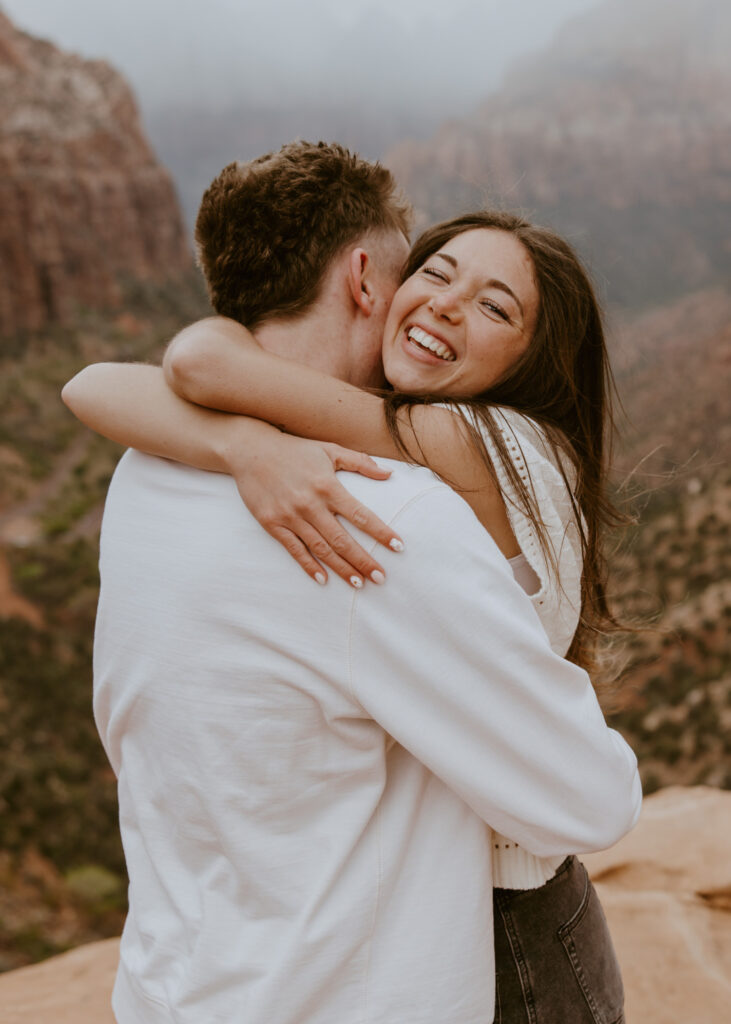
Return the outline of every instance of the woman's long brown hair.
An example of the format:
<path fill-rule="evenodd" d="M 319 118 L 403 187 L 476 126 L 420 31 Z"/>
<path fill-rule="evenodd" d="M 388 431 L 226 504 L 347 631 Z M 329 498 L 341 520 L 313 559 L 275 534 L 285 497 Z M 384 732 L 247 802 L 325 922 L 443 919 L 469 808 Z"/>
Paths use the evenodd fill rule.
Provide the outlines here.
<path fill-rule="evenodd" d="M 529 348 L 504 376 L 480 395 L 453 401 L 453 409 L 462 417 L 472 441 L 488 472 L 495 478 L 495 471 L 480 430 L 484 430 L 494 443 L 504 469 L 517 494 L 519 504 L 535 526 L 548 562 L 557 566 L 533 493 L 516 471 L 493 413 L 494 407 L 506 407 L 528 416 L 543 430 L 571 496 L 573 516 L 581 538 L 583 561 L 581 619 L 566 657 L 590 671 L 598 670 L 598 638 L 620 627 L 607 605 L 607 566 L 602 543 L 607 529 L 625 520 L 609 499 L 607 481 L 613 423 L 612 402 L 614 389 L 599 305 L 590 279 L 571 246 L 550 229 L 535 226 L 516 214 L 487 210 L 445 221 L 423 232 L 413 246 L 403 272 L 403 280 L 412 275 L 449 240 L 466 231 L 485 228 L 507 232 L 521 242 L 531 258 L 539 297 L 538 321 Z M 404 455 L 413 460 L 401 437 L 399 411 L 426 402 L 446 402 L 448 395 L 409 395 L 393 392 L 385 395 L 386 417 L 391 434 Z M 576 479 L 570 482 L 564 468 L 567 455 Z"/>

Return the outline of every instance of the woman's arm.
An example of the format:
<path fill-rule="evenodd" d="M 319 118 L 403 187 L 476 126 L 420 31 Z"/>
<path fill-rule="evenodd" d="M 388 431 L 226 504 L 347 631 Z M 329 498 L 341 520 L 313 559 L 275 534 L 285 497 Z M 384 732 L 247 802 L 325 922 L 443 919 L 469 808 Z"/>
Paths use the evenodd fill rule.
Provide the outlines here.
<path fill-rule="evenodd" d="M 92 429 L 115 442 L 158 456 L 185 462 L 198 468 L 223 473 L 229 472 L 228 465 L 243 437 L 236 434 L 235 423 L 243 419 L 193 405 L 176 395 L 165 383 L 160 367 L 130 363 L 98 363 L 85 367 L 63 387 L 61 398 L 77 418 Z M 248 426 L 250 444 L 265 438 L 276 429 L 260 421 L 250 420 Z"/>
<path fill-rule="evenodd" d="M 387 428 L 382 398 L 313 369 L 272 354 L 260 348 L 252 334 L 235 321 L 215 316 L 187 327 L 174 338 L 165 355 L 163 366 L 168 383 L 179 395 L 199 405 L 252 416 L 270 422 L 295 435 L 337 443 L 377 456 L 404 459 Z M 469 504 L 507 558 L 520 552 L 508 519 L 500 490 L 472 445 L 461 419 L 447 409 L 429 405 L 418 405 L 400 414 L 402 435 L 409 453 L 425 462 L 452 485 Z"/>
<path fill-rule="evenodd" d="M 166 384 L 160 367 L 137 364 L 97 364 L 86 367 L 63 388 L 62 399 L 82 422 L 114 441 L 155 455 L 187 463 L 201 469 L 233 475 L 246 506 L 270 534 L 279 541 L 313 578 L 324 583 L 327 577 L 321 562 L 354 586 L 362 585 L 363 577 L 382 582 L 383 567 L 356 542 L 335 516 L 343 517 L 385 545 L 399 551 L 402 540 L 371 511 L 356 501 L 337 479 L 334 470 L 345 469 L 382 480 L 390 475 L 367 456 L 330 444 L 292 437 L 261 421 L 196 407 L 174 394 Z"/>

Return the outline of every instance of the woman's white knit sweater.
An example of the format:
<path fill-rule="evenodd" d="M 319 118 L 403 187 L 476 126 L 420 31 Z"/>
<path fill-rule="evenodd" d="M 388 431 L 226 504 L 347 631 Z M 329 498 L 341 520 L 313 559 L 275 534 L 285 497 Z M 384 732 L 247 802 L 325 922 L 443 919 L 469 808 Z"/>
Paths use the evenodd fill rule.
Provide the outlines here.
<path fill-rule="evenodd" d="M 486 445 L 494 466 L 504 499 L 511 525 L 526 562 L 537 578 L 536 590 L 529 595 L 554 651 L 563 656 L 568 650 L 578 624 L 581 600 L 582 555 L 579 533 L 574 520 L 570 495 L 555 456 L 539 428 L 528 418 L 512 410 L 500 408 L 493 412 L 514 467 L 535 498 L 553 554 L 554 566 L 544 554 L 537 529 L 525 512 L 491 438 L 484 432 Z M 493 883 L 495 887 L 521 889 L 536 888 L 552 877 L 562 858 L 539 858 L 529 853 L 507 837 L 495 833 L 493 845 Z M 571 467 L 565 466 L 569 481 L 574 477 Z"/>

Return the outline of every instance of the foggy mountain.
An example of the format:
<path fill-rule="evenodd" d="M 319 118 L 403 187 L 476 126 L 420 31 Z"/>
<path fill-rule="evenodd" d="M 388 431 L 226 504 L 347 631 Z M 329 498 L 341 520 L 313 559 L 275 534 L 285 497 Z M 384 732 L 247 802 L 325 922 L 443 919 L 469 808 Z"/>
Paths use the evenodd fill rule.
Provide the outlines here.
<path fill-rule="evenodd" d="M 0 0 L 7 10 L 18 9 L 19 21 L 87 54 L 108 57 L 132 81 L 153 146 L 173 174 L 189 227 L 207 182 L 232 158 L 251 158 L 294 137 L 337 139 L 371 157 L 388 157 L 418 207 L 423 222 L 490 201 L 522 206 L 571 235 L 593 262 L 612 300 L 635 305 L 720 279 L 728 271 L 729 249 L 724 224 L 728 213 L 731 80 L 725 59 L 731 50 L 731 7 L 723 0 L 564 0 L 547 6 L 536 0 L 518 0 L 510 6 L 462 1 L 448 9 L 429 0 L 374 1 L 367 10 L 345 0 L 278 0 L 265 8 L 251 0 L 134 0 L 102 8 L 93 0 Z"/>
<path fill-rule="evenodd" d="M 448 6 L 435 0 L 372 0 L 366 7 L 352 0 L 272 0 L 265 6 L 257 0 L 128 0 L 123 4 L 101 5 L 95 0 L 2 0 L 2 6 L 19 26 L 88 57 L 100 57 L 114 63 L 133 84 L 144 113 L 172 105 L 194 104 L 205 108 L 240 103 L 283 107 L 293 103 L 357 103 L 351 114 L 372 104 L 403 109 L 423 105 L 441 117 L 458 113 L 463 103 L 477 101 L 496 84 L 513 58 L 545 44 L 567 17 L 594 4 L 597 0 L 515 0 L 509 7 L 496 0 L 457 0 Z"/>
<path fill-rule="evenodd" d="M 544 52 L 516 63 L 502 86 L 470 116 L 444 124 L 428 142 L 405 142 L 386 157 L 426 223 L 487 203 L 523 208 L 531 218 L 549 222 L 573 240 L 589 259 L 610 303 L 637 308 L 668 300 L 698 288 L 728 283 L 731 268 L 731 71 L 725 58 L 731 51 L 731 8 L 726 0 L 637 0 L 630 12 L 620 0 L 610 0 L 570 22 Z"/>
<path fill-rule="evenodd" d="M 296 137 L 337 139 L 374 159 L 403 139 L 426 139 L 446 117 L 464 115 L 496 87 L 514 57 L 545 45 L 565 18 L 594 4 L 597 0 L 517 0 L 507 7 L 498 0 L 460 0 L 448 6 L 429 0 L 374 0 L 366 8 L 348 0 L 274 0 L 265 7 L 254 0 L 130 0 L 124 4 L 102 5 L 94 0 L 0 0 L 18 25 L 86 56 L 108 59 L 125 74 L 135 90 L 153 146 L 175 176 L 187 220 L 191 224 L 204 187 L 233 158 L 250 158 Z"/>

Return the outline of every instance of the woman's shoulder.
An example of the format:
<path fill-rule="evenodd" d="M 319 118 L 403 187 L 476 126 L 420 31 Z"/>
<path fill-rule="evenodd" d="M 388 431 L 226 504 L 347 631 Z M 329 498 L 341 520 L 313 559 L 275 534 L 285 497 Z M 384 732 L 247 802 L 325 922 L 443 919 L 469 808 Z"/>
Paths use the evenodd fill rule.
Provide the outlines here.
<path fill-rule="evenodd" d="M 509 449 L 520 447 L 528 447 L 533 461 L 544 461 L 563 476 L 567 477 L 569 483 L 573 488 L 575 473 L 566 442 L 562 443 L 558 433 L 549 433 L 546 427 L 526 414 L 510 407 L 496 406 L 491 410 L 494 421 Z"/>
<path fill-rule="evenodd" d="M 526 483 L 530 483 L 530 477 L 536 473 L 552 482 L 559 481 L 564 492 L 567 485 L 573 490 L 575 483 L 575 470 L 566 445 L 529 415 L 507 406 L 491 405 L 478 407 L 469 402 L 454 401 L 434 403 L 437 407 L 451 410 L 454 414 L 462 416 L 481 436 L 494 464 L 498 453 L 496 432 L 500 439 L 509 459 Z M 540 479 L 535 479 L 532 486 L 541 486 Z"/>

